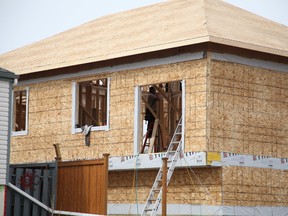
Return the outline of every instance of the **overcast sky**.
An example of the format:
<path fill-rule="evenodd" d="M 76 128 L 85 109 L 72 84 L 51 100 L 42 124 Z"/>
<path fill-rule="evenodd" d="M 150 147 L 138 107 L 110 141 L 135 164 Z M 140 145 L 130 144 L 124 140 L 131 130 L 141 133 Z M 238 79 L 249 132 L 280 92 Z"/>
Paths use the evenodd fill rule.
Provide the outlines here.
<path fill-rule="evenodd" d="M 45 38 L 66 30 L 73 27 L 105 15 L 127 10 L 164 1 L 165 0 L 119 0 L 115 1 L 109 0 L 0 0 L 0 54 L 4 53 Z M 288 0 L 224 0 L 227 2 L 239 7 L 288 26 Z"/>

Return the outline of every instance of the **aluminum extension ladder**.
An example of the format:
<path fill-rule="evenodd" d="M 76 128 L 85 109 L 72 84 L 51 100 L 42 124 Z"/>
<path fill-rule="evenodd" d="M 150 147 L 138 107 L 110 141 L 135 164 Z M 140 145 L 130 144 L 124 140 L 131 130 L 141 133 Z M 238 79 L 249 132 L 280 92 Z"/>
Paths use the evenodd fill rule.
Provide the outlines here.
<path fill-rule="evenodd" d="M 166 181 L 167 187 L 169 183 L 175 168 L 176 163 L 179 157 L 182 150 L 182 116 L 179 121 L 177 126 L 170 143 L 164 157 L 168 157 L 167 164 L 167 183 Z M 163 165 L 161 165 L 153 185 L 150 191 L 150 193 L 143 209 L 142 216 L 150 215 L 151 216 L 155 216 L 157 213 L 157 211 L 162 199 L 162 181 Z"/>

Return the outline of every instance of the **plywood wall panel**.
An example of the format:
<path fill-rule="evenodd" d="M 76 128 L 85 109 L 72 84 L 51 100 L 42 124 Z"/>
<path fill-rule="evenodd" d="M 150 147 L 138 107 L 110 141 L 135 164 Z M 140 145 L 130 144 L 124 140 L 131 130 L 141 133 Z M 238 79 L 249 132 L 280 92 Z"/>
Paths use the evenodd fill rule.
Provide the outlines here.
<path fill-rule="evenodd" d="M 288 154 L 286 150 L 288 145 L 287 141 L 288 133 L 287 127 L 288 115 L 288 74 L 259 68 L 226 62 L 212 61 L 211 66 L 211 81 L 208 87 L 209 96 L 208 107 L 209 124 L 208 126 L 210 135 L 208 148 L 212 151 L 224 151 L 242 154 L 251 154 L 278 157 L 288 157 Z"/>
<path fill-rule="evenodd" d="M 201 168 L 199 169 L 193 169 L 193 171 L 186 169 L 177 169 L 174 173 L 168 188 L 167 201 L 170 204 L 196 204 L 219 205 L 221 204 L 221 168 Z M 136 177 L 136 173 L 132 171 L 126 172 L 110 172 L 109 175 L 108 200 L 109 203 L 134 203 L 137 197 L 139 203 L 144 203 L 146 200 L 157 173 L 157 171 L 137 171 L 137 187 L 135 181 Z"/>
<path fill-rule="evenodd" d="M 286 180 L 288 173 L 287 171 L 267 169 L 260 168 L 238 167 L 223 167 L 223 176 L 222 180 L 223 190 L 223 205 L 254 206 L 287 206 L 288 203 L 287 186 Z M 231 180 L 231 176 L 238 176 L 236 181 Z"/>
<path fill-rule="evenodd" d="M 207 64 L 206 60 L 198 60 L 185 62 L 111 73 L 101 74 L 97 74 L 87 77 L 37 83 L 29 85 L 29 118 L 28 135 L 22 136 L 12 137 L 11 152 L 11 163 L 39 162 L 52 161 L 55 157 L 53 143 L 59 143 L 63 160 L 91 159 L 101 157 L 103 152 L 109 152 L 111 156 L 131 155 L 134 154 L 134 106 L 135 100 L 134 92 L 136 86 L 181 80 L 185 80 L 186 86 L 186 135 L 185 151 L 204 151 L 206 147 L 206 99 L 206 77 Z M 91 142 L 90 147 L 85 146 L 84 135 L 80 133 L 75 134 L 71 134 L 72 120 L 72 82 L 75 81 L 79 82 L 94 79 L 106 78 L 110 76 L 110 123 L 108 131 L 95 131 L 90 134 Z"/>

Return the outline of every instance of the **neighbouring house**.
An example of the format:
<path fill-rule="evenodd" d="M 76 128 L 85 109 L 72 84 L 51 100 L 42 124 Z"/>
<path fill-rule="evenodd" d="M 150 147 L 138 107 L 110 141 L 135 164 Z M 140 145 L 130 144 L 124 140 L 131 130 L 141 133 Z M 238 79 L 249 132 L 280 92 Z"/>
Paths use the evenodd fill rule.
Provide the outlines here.
<path fill-rule="evenodd" d="M 51 37 L 0 56 L 0 66 L 19 75 L 19 83 L 14 89 L 11 149 L 11 164 L 54 161 L 55 155 L 53 144 L 59 143 L 62 160 L 69 161 L 93 159 L 101 157 L 103 153 L 109 153 L 108 211 L 110 215 L 140 214 L 166 151 L 182 116 L 181 144 L 183 149 L 170 182 L 167 195 L 168 215 L 287 215 L 288 209 L 288 27 L 268 20 L 219 0 L 172 0 L 161 3 L 103 17 Z M 146 139 L 147 123 L 145 119 L 146 108 L 152 106 L 156 119 L 153 126 L 151 138 Z M 156 104 L 149 104 L 148 96 L 150 87 L 156 88 Z"/>
<path fill-rule="evenodd" d="M 12 94 L 12 87 L 18 77 L 17 75 L 2 68 L 0 68 L 0 214 L 5 216 L 4 211 L 5 207 L 6 187 L 8 182 L 9 164 L 10 137 L 11 126 L 10 119 L 12 113 L 11 108 L 12 100 L 11 102 Z"/>

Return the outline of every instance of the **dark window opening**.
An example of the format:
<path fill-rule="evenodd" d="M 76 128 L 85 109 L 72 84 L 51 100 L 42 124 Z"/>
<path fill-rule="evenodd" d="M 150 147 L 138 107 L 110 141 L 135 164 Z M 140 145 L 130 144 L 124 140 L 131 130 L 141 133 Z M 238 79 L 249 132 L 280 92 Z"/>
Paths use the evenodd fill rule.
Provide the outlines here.
<path fill-rule="evenodd" d="M 161 152 L 165 151 L 169 144 L 177 126 L 178 122 L 182 115 L 182 81 L 174 81 L 170 82 L 154 84 L 142 86 L 140 87 L 141 93 L 141 112 L 142 122 L 141 126 L 143 129 L 143 136 L 140 142 L 140 153 L 144 153 Z"/>
<path fill-rule="evenodd" d="M 15 91 L 14 94 L 14 106 L 13 117 L 14 115 L 13 122 L 13 131 L 17 132 L 18 131 L 25 131 L 26 129 L 26 115 L 27 97 L 27 91 L 25 90 L 21 91 Z"/>
<path fill-rule="evenodd" d="M 78 123 L 77 127 L 82 127 L 86 125 L 101 126 L 107 126 L 107 79 L 99 79 L 97 80 L 87 81 L 78 83 L 79 90 L 78 101 L 79 106 L 78 109 Z"/>

